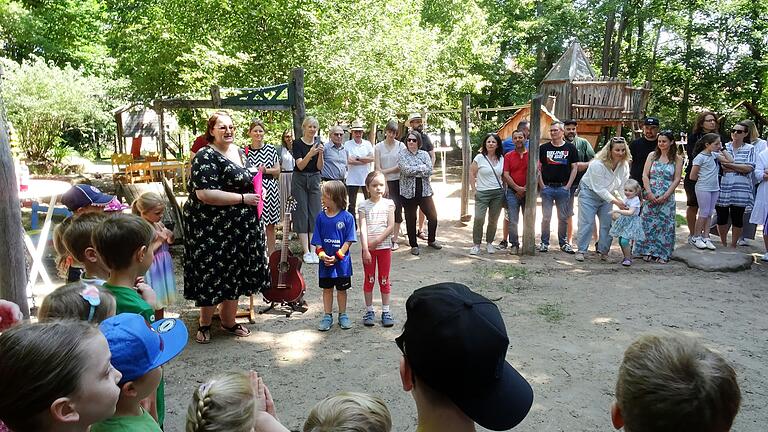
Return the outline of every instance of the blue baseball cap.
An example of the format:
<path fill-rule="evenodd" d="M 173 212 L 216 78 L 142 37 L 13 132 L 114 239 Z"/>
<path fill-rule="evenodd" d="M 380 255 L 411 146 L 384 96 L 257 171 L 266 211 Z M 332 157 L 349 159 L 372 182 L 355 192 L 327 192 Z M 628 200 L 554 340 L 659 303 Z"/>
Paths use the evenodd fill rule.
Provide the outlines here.
<path fill-rule="evenodd" d="M 112 358 L 110 363 L 123 375 L 119 384 L 135 380 L 168 362 L 182 352 L 188 341 L 188 330 L 181 320 L 172 318 L 159 320 L 150 326 L 141 315 L 129 313 L 123 313 L 104 320 L 99 327 L 108 342 Z"/>
<path fill-rule="evenodd" d="M 117 197 L 102 193 L 99 189 L 91 185 L 85 184 L 76 184 L 69 190 L 62 195 L 61 201 L 70 211 L 74 212 L 80 208 L 93 205 L 96 206 L 105 206 Z"/>

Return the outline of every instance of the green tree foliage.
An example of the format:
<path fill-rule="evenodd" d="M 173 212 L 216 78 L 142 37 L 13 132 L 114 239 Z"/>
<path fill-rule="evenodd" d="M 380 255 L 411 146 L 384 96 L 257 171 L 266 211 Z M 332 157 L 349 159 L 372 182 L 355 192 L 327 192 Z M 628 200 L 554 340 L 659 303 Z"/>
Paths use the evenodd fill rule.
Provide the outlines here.
<path fill-rule="evenodd" d="M 100 79 L 85 75 L 70 66 L 58 67 L 37 57 L 32 57 L 19 64 L 7 59 L 0 59 L 5 73 L 4 77 L 3 94 L 9 120 L 13 124 L 22 150 L 33 165 L 42 170 L 50 170 L 54 164 L 58 164 L 64 154 L 57 148 L 62 141 L 62 133 L 74 127 L 92 127 L 105 123 L 109 117 L 108 108 L 105 104 L 104 83 Z"/>

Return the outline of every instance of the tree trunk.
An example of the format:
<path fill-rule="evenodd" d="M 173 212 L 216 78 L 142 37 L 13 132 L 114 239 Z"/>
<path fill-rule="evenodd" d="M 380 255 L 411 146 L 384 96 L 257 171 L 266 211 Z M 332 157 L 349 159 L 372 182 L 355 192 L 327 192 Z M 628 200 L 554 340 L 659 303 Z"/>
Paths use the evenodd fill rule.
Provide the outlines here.
<path fill-rule="evenodd" d="M 655 33 L 652 51 L 652 56 L 651 60 L 648 65 L 646 73 L 645 81 L 651 83 L 655 72 L 655 67 L 657 62 L 658 50 L 661 32 L 664 24 L 663 17 L 659 19 L 659 21 Z M 669 2 L 667 1 L 665 5 L 665 10 L 668 8 Z"/>
<path fill-rule="evenodd" d="M 614 45 L 613 45 L 610 76 L 614 78 L 618 76 L 620 61 L 620 49 L 628 21 L 629 15 L 628 9 L 629 9 L 627 2 L 622 5 L 621 15 L 617 35 Z"/>
<path fill-rule="evenodd" d="M 688 114 L 690 107 L 690 95 L 691 79 L 693 72 L 691 69 L 691 64 L 693 37 L 693 29 L 694 3 L 692 0 L 688 5 L 687 18 L 685 32 L 684 59 L 683 57 L 684 69 L 686 72 L 682 97 L 679 109 L 678 123 L 681 125 L 687 124 L 688 120 Z"/>
<path fill-rule="evenodd" d="M 20 308 L 25 318 L 29 318 L 29 310 L 27 302 L 26 288 L 27 280 L 25 260 L 26 253 L 24 244 L 16 174 L 11 154 L 7 125 L 5 119 L 5 109 L 1 93 L 0 95 L 0 245 L 4 245 L 0 249 L 0 297 L 16 303 Z M 0 79 L 3 73 L 0 69 Z"/>
<path fill-rule="evenodd" d="M 609 75 L 610 65 L 610 57 L 615 21 L 616 10 L 612 10 L 607 15 L 604 39 L 603 44 L 601 68 L 601 76 L 605 77 Z"/>

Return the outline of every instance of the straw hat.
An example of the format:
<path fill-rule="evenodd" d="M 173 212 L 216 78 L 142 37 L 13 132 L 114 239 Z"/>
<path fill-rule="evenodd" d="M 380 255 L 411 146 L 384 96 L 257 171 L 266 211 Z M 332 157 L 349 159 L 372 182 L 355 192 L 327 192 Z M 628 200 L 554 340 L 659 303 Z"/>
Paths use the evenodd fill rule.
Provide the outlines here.
<path fill-rule="evenodd" d="M 350 129 L 350 131 L 362 131 L 366 130 L 364 128 L 363 122 L 360 120 L 356 120 L 352 122 Z"/>
<path fill-rule="evenodd" d="M 408 123 L 410 123 L 414 120 L 422 120 L 422 118 L 421 114 L 417 113 L 411 113 L 408 119 Z"/>

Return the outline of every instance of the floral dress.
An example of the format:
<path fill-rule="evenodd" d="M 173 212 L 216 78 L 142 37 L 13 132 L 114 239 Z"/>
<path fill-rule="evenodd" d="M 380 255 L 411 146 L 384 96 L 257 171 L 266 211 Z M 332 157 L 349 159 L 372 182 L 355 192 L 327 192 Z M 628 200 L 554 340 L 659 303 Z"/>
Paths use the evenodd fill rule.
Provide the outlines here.
<path fill-rule="evenodd" d="M 225 300 L 236 300 L 239 296 L 257 293 L 271 286 L 265 247 L 266 240 L 263 223 L 257 218 L 256 207 L 243 204 L 218 206 L 205 204 L 197 198 L 195 190 L 219 190 L 237 193 L 254 193 L 252 176 L 247 169 L 239 166 L 211 147 L 203 147 L 192 160 L 190 179 L 188 185 L 189 198 L 184 206 L 185 229 L 184 276 L 184 298 L 195 301 L 197 306 L 213 306 Z M 241 159 L 245 160 L 245 154 L 240 150 Z"/>
<path fill-rule="evenodd" d="M 636 242 L 633 251 L 635 255 L 651 256 L 660 258 L 668 261 L 674 249 L 676 221 L 675 222 L 676 204 L 674 195 L 661 204 L 654 204 L 649 201 L 645 202 L 641 215 L 643 229 L 646 235 L 646 240 Z M 674 178 L 675 170 L 675 161 L 665 163 L 657 160 L 652 163 L 649 173 L 650 188 L 655 197 L 661 196 L 668 190 Z"/>

